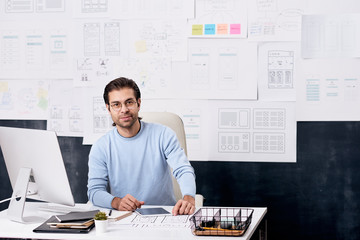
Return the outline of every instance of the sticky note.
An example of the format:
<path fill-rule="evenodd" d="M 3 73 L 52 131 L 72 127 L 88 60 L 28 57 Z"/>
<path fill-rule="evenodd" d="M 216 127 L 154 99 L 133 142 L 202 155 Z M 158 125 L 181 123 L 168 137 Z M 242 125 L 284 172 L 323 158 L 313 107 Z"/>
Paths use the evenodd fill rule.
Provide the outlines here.
<path fill-rule="evenodd" d="M 230 34 L 241 34 L 241 24 L 230 24 Z"/>
<path fill-rule="evenodd" d="M 203 25 L 202 25 L 196 24 L 198 25 L 192 25 L 192 35 L 203 35 Z"/>
<path fill-rule="evenodd" d="M 205 24 L 205 35 L 215 35 L 215 24 Z"/>
<path fill-rule="evenodd" d="M 145 40 L 142 40 L 135 42 L 135 47 L 136 53 L 142 53 L 147 51 L 146 42 Z"/>
<path fill-rule="evenodd" d="M 228 34 L 228 24 L 217 24 L 217 34 L 222 35 Z"/>
<path fill-rule="evenodd" d="M 8 92 L 9 90 L 8 86 L 8 82 L 7 82 L 3 81 L 5 82 L 0 82 L 0 92 Z"/>

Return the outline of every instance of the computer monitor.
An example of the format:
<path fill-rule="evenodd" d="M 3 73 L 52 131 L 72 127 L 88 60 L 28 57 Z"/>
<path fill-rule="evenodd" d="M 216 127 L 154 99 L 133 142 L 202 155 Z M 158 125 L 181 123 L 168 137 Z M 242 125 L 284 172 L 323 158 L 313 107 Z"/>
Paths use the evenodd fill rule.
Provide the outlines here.
<path fill-rule="evenodd" d="M 26 198 L 29 198 L 48 202 L 74 206 L 75 204 L 68 179 L 57 137 L 55 132 L 51 131 L 32 129 L 4 127 L 0 127 L 0 145 L 9 177 L 13 190 L 12 198 L 9 205 L 8 211 L 8 217 L 12 220 L 19 222 L 33 221 L 31 216 L 24 217 L 23 214 Z"/>

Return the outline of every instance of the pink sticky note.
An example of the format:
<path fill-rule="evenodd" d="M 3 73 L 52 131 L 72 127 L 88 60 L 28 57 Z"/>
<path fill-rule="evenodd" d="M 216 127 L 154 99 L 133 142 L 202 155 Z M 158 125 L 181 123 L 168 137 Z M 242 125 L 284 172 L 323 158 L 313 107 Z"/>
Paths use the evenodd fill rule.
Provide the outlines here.
<path fill-rule="evenodd" d="M 241 34 L 241 24 L 230 24 L 230 34 Z"/>
<path fill-rule="evenodd" d="M 228 24 L 217 24 L 217 34 L 222 35 L 228 34 Z"/>

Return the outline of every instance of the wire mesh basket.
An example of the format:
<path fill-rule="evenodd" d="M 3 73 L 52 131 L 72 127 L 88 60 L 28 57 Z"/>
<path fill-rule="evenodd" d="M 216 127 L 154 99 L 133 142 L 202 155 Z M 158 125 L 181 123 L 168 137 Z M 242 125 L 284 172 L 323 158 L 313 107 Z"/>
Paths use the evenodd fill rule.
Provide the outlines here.
<path fill-rule="evenodd" d="M 200 236 L 241 236 L 245 233 L 251 222 L 254 210 L 246 208 L 209 208 L 205 207 L 200 209 L 190 218 L 192 234 Z"/>

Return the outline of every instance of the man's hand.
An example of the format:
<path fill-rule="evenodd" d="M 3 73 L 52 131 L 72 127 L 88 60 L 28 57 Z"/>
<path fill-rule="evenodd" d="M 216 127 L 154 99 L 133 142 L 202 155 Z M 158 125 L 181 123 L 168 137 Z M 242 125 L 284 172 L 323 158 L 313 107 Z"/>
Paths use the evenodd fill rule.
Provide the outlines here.
<path fill-rule="evenodd" d="M 195 209 L 195 199 L 191 196 L 186 195 L 183 199 L 179 200 L 174 207 L 172 211 L 172 213 L 174 216 L 179 215 L 189 215 L 194 213 Z"/>
<path fill-rule="evenodd" d="M 137 209 L 137 208 L 141 208 L 142 205 L 144 205 L 144 201 L 139 201 L 131 195 L 129 194 L 126 195 L 126 196 L 122 198 L 116 197 L 112 200 L 111 205 L 113 208 L 122 211 L 133 211 Z"/>

